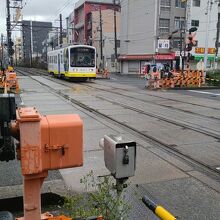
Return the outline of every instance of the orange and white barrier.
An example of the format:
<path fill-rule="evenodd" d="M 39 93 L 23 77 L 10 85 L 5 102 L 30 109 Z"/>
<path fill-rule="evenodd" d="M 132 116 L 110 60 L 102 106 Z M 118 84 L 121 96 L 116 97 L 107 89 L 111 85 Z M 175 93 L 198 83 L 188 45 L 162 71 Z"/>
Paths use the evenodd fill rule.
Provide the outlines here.
<path fill-rule="evenodd" d="M 151 82 L 149 82 L 151 88 L 167 88 L 184 87 L 193 86 L 197 87 L 201 87 L 201 85 L 205 83 L 204 71 L 192 70 L 185 70 L 183 73 L 174 71 L 172 72 L 172 76 L 168 78 L 166 78 L 160 79 L 160 74 L 159 76 L 158 72 L 152 73 L 152 77 Z"/>
<path fill-rule="evenodd" d="M 9 93 L 7 92 L 11 93 L 12 92 L 18 94 L 19 92 L 19 86 L 16 73 L 15 72 L 11 72 L 7 71 L 5 73 L 1 72 L 0 77 L 0 89 L 4 91 L 4 93 Z"/>

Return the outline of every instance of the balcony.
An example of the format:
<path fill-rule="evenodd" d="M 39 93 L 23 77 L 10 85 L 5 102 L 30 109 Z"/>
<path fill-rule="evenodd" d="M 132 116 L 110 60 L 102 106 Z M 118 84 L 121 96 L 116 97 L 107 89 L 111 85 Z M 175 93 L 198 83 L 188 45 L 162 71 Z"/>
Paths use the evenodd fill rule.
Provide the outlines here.
<path fill-rule="evenodd" d="M 84 27 L 84 22 L 83 21 L 76 24 L 75 25 L 75 29 L 79 29 Z"/>

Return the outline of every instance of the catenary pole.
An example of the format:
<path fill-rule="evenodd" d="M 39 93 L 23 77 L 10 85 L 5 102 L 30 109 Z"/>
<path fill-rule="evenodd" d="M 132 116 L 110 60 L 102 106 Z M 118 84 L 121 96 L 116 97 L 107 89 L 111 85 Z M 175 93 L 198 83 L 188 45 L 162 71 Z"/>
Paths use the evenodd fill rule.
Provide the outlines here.
<path fill-rule="evenodd" d="M 117 49 L 117 27 L 116 12 L 116 0 L 113 0 L 114 10 L 114 45 L 115 59 L 115 67 L 117 71 L 117 56 L 118 58 Z"/>
<path fill-rule="evenodd" d="M 4 57 L 4 37 L 2 33 L 1 35 L 1 50 L 2 48 L 1 53 L 1 58 L 2 56 L 1 63 L 1 67 L 3 67 Z"/>
<path fill-rule="evenodd" d="M 215 50 L 215 69 L 217 69 L 218 57 L 219 40 L 220 23 L 220 0 L 218 2 L 218 14 L 217 29 L 216 35 Z"/>
<path fill-rule="evenodd" d="M 30 22 L 30 67 L 32 67 L 33 55 L 33 51 L 34 53 L 33 48 L 33 33 L 32 20 Z"/>
<path fill-rule="evenodd" d="M 103 69 L 103 36 L 102 21 L 102 16 L 101 7 L 99 8 L 100 22 L 100 57 L 101 65 L 101 69 Z"/>
<path fill-rule="evenodd" d="M 210 19 L 212 6 L 213 3 L 212 0 L 208 0 L 207 4 L 206 19 L 206 31 L 205 46 L 204 61 L 204 65 L 206 71 L 207 68 L 208 52 L 208 48 L 209 28 Z"/>
<path fill-rule="evenodd" d="M 60 21 L 60 37 L 59 40 L 60 38 L 59 43 L 61 46 L 63 43 L 63 39 L 62 26 L 62 14 L 59 15 Z"/>
<path fill-rule="evenodd" d="M 11 20 L 10 16 L 11 18 L 10 13 L 10 0 L 6 0 L 7 17 L 6 19 L 7 31 L 7 47 L 8 59 L 8 63 L 9 65 L 13 65 L 12 48 L 11 32 L 11 23 L 10 18 Z"/>

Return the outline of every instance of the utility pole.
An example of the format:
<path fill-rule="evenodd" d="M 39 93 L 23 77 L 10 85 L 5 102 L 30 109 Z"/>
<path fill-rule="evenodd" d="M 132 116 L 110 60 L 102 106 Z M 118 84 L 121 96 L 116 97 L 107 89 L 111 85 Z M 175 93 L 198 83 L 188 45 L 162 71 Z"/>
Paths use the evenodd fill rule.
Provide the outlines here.
<path fill-rule="evenodd" d="M 1 51 L 2 49 L 1 54 L 1 58 L 2 56 L 1 63 L 1 67 L 3 67 L 4 55 L 4 37 L 2 33 L 1 35 Z"/>
<path fill-rule="evenodd" d="M 101 7 L 99 7 L 100 22 L 100 58 L 101 64 L 100 62 L 101 68 L 102 70 L 103 68 L 103 35 L 102 22 L 103 24 L 102 20 L 102 16 Z"/>
<path fill-rule="evenodd" d="M 30 22 L 30 36 L 31 34 L 30 39 L 30 67 L 32 67 L 32 63 L 33 59 L 32 54 L 33 56 L 33 31 L 32 27 L 33 29 L 32 24 L 32 19 Z"/>
<path fill-rule="evenodd" d="M 9 65 L 13 65 L 12 48 L 11 32 L 11 28 L 10 13 L 10 0 L 6 0 L 7 17 L 6 19 L 7 29 L 7 45 L 8 59 L 8 63 Z"/>
<path fill-rule="evenodd" d="M 59 43 L 61 46 L 63 42 L 63 38 L 62 27 L 62 14 L 59 15 L 60 19 L 60 34 Z"/>
<path fill-rule="evenodd" d="M 117 49 L 117 30 L 116 15 L 116 0 L 113 0 L 114 12 L 114 43 L 115 57 L 115 68 L 117 72 L 117 56 L 118 58 Z"/>
<path fill-rule="evenodd" d="M 15 49 L 15 64 L 17 67 L 17 48 L 16 44 L 14 45 Z"/>
<path fill-rule="evenodd" d="M 179 64 L 181 72 L 183 75 L 183 70 L 182 72 L 183 66 L 183 60 L 182 53 L 183 49 L 182 48 L 183 42 L 182 37 L 183 39 L 182 30 L 182 23 L 180 20 L 180 66 Z"/>
<path fill-rule="evenodd" d="M 209 31 L 209 26 L 211 13 L 212 5 L 213 4 L 212 0 L 208 0 L 207 4 L 207 8 L 206 15 L 207 16 L 206 21 L 206 32 L 205 47 L 204 60 L 204 64 L 205 70 L 206 72 L 207 67 L 208 51 Z"/>
<path fill-rule="evenodd" d="M 218 53 L 219 43 L 219 39 L 220 23 L 220 0 L 218 2 L 218 14 L 217 29 L 216 35 L 215 50 L 215 61 L 214 68 L 217 69 L 218 63 Z"/>

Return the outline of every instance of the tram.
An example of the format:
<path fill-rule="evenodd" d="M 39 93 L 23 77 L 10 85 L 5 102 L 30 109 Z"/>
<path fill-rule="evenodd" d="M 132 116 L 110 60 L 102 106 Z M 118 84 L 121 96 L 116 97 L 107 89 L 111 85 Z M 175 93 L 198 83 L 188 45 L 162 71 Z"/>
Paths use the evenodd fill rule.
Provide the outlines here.
<path fill-rule="evenodd" d="M 48 73 L 52 75 L 56 76 L 60 78 L 64 78 L 72 80 L 76 80 L 85 81 L 88 79 L 95 79 L 96 77 L 96 48 L 91 46 L 85 45 L 70 45 L 72 46 L 68 46 L 60 48 L 50 51 L 47 54 L 48 66 Z"/>

